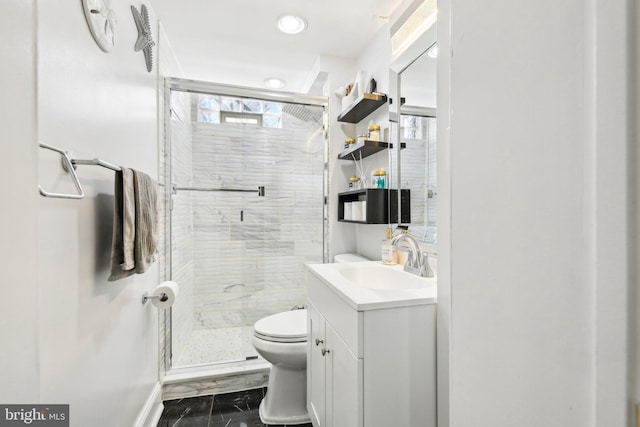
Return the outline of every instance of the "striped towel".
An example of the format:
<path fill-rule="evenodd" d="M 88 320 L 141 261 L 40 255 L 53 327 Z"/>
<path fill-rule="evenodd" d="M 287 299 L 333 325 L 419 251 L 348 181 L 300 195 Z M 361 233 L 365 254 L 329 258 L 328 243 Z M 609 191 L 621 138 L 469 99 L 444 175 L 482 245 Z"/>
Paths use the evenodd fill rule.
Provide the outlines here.
<path fill-rule="evenodd" d="M 114 216 L 111 261 L 111 274 L 108 280 L 115 281 L 132 275 L 136 273 L 141 274 L 145 272 L 156 259 L 157 250 L 158 232 L 157 185 L 147 174 L 131 169 L 122 167 L 120 172 L 116 172 L 114 198 Z"/>

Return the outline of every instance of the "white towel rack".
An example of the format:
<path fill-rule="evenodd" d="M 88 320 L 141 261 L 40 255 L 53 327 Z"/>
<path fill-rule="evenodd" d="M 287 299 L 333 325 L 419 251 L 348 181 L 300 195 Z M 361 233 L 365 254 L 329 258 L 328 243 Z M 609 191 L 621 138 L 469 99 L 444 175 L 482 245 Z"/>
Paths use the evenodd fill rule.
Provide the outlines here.
<path fill-rule="evenodd" d="M 71 163 L 72 163 L 75 169 L 76 165 L 95 165 L 104 167 L 110 169 L 114 171 L 121 171 L 121 168 L 108 162 L 102 160 L 98 158 L 85 160 L 81 159 L 71 159 Z"/>
<path fill-rule="evenodd" d="M 38 186 L 40 194 L 45 197 L 73 199 L 81 199 L 84 197 L 84 193 L 78 177 L 75 171 L 78 164 L 79 165 L 94 165 L 99 166 L 116 171 L 121 171 L 120 167 L 97 158 L 86 160 L 88 159 L 74 159 L 69 156 L 69 152 L 63 150 L 59 148 L 48 145 L 40 142 L 39 147 L 59 153 L 62 157 L 62 165 L 63 169 L 71 174 L 72 179 L 78 193 L 73 194 L 49 192 L 43 189 L 40 185 Z"/>

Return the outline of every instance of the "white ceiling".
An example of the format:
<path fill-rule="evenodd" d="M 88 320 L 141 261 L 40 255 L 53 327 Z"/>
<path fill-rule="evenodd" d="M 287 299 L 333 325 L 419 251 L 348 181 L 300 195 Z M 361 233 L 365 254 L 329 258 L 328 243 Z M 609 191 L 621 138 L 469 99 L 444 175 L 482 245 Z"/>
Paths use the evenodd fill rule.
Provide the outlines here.
<path fill-rule="evenodd" d="M 263 80 L 268 77 L 279 77 L 286 81 L 283 91 L 301 92 L 318 56 L 324 54 L 356 59 L 372 38 L 404 0 L 162 0 L 152 0 L 152 5 L 162 24 L 187 78 L 218 83 L 264 88 Z M 308 23 L 308 30 L 298 35 L 287 35 L 279 32 L 276 26 L 277 18 L 286 13 L 294 13 L 304 17 Z"/>

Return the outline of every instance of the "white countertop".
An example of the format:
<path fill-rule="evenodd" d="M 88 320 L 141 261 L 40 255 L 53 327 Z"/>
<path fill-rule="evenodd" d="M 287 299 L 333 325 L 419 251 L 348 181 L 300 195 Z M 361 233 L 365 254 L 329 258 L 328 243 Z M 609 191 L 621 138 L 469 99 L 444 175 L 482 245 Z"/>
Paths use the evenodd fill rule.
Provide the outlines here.
<path fill-rule="evenodd" d="M 380 261 L 372 261 L 370 262 L 319 264 L 306 264 L 308 271 L 317 277 L 350 306 L 359 311 L 408 306 L 432 304 L 437 304 L 437 278 L 422 278 L 403 271 L 403 265 L 385 265 Z"/>

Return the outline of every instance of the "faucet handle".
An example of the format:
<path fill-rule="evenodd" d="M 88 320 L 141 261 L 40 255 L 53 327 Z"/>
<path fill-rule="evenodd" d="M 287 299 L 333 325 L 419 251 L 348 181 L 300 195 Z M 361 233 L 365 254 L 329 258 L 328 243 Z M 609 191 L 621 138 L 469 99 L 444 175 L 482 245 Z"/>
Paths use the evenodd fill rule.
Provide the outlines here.
<path fill-rule="evenodd" d="M 429 259 L 429 253 L 425 251 L 426 252 L 422 252 L 422 261 L 421 265 L 423 270 L 422 272 L 423 277 L 434 277 L 435 275 L 433 271 L 430 266 Z"/>
<path fill-rule="evenodd" d="M 408 250 L 407 253 L 407 257 L 405 262 L 405 266 L 416 267 L 416 264 L 419 260 L 417 256 L 416 255 L 416 259 L 414 259 L 414 253 L 412 250 Z M 418 255 L 419 257 L 419 254 L 415 254 Z"/>

